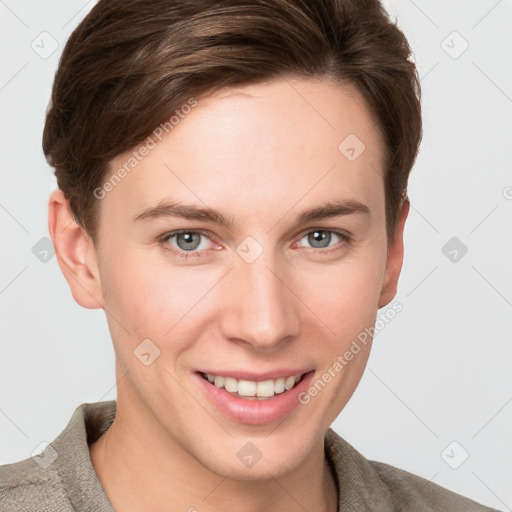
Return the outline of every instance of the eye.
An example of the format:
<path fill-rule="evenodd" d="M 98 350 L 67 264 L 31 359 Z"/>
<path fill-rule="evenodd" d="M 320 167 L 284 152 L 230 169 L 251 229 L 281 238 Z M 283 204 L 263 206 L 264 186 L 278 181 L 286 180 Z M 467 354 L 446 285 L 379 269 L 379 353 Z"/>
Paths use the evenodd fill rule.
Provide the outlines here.
<path fill-rule="evenodd" d="M 208 242 L 204 243 L 204 239 L 211 241 L 205 232 L 198 230 L 179 230 L 163 235 L 159 240 L 160 244 L 167 250 L 179 257 L 186 258 L 199 256 L 200 251 L 208 249 Z M 174 240 L 175 246 L 170 242 Z"/>
<path fill-rule="evenodd" d="M 332 247 L 331 242 L 334 242 L 335 246 L 337 241 L 341 240 L 344 243 L 341 245 L 346 245 L 350 240 L 350 236 L 346 233 L 331 230 L 321 229 L 316 229 L 309 231 L 302 236 L 301 241 L 305 239 L 310 244 L 313 249 L 324 249 Z"/>

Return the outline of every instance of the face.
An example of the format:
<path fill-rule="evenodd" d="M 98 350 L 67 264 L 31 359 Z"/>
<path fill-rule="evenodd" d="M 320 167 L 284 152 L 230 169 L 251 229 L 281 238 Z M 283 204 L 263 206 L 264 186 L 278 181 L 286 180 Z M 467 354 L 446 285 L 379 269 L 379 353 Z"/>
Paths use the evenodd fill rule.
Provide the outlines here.
<path fill-rule="evenodd" d="M 101 201 L 97 283 L 116 352 L 118 387 L 118 410 L 124 421 L 155 433 L 168 448 L 184 450 L 210 471 L 244 479 L 277 476 L 298 466 L 319 443 L 358 385 L 367 361 L 371 339 L 348 361 L 343 356 L 360 333 L 375 324 L 377 310 L 391 300 L 389 287 L 393 287 L 386 236 L 382 139 L 374 119 L 356 89 L 323 81 L 297 79 L 222 91 L 199 101 L 123 179 L 110 188 Z M 130 159 L 132 150 L 112 162 L 112 174 Z M 248 456 L 262 457 L 252 468 L 243 462 Z M 288 377 L 302 375 L 298 383 Z"/>

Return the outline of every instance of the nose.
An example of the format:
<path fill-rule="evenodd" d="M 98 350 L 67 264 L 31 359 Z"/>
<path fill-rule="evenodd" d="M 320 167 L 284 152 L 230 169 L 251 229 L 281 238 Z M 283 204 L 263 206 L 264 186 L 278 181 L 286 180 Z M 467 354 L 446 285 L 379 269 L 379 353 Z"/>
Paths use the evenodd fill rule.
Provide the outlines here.
<path fill-rule="evenodd" d="M 284 262 L 278 266 L 275 259 L 264 253 L 256 261 L 249 263 L 239 257 L 235 258 L 234 266 L 227 277 L 222 291 L 223 301 L 221 326 L 225 339 L 249 345 L 254 349 L 261 352 L 275 351 L 298 335 L 300 326 L 297 308 L 298 299 L 294 296 L 290 273 L 286 270 L 290 267 Z"/>

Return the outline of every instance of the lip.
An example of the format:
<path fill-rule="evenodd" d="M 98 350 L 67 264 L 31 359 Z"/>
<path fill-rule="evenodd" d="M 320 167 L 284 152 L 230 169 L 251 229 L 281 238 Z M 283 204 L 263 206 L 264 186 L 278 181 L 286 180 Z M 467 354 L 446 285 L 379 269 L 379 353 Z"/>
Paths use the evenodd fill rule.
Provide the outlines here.
<path fill-rule="evenodd" d="M 300 405 L 299 395 L 307 389 L 314 375 L 314 370 L 306 370 L 295 374 L 270 372 L 265 374 L 255 374 L 240 372 L 231 372 L 221 373 L 222 376 L 258 381 L 271 379 L 268 375 L 274 375 L 278 376 L 304 374 L 299 383 L 291 389 L 273 397 L 262 400 L 249 400 L 237 397 L 229 393 L 223 388 L 219 388 L 202 377 L 200 372 L 196 372 L 191 375 L 197 382 L 210 402 L 224 415 L 237 422 L 252 425 L 259 425 L 268 424 L 282 419 L 291 413 Z M 236 377 L 241 375 L 245 377 Z"/>

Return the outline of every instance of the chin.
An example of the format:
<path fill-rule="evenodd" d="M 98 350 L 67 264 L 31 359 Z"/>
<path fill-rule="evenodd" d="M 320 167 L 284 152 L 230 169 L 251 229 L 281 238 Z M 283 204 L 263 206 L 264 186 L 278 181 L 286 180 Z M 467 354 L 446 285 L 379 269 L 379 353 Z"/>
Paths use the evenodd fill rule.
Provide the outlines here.
<path fill-rule="evenodd" d="M 297 431 L 295 438 L 283 430 L 279 436 L 276 432 L 258 437 L 248 435 L 230 438 L 226 444 L 219 444 L 217 440 L 213 439 L 209 441 L 210 447 L 205 448 L 210 457 L 206 460 L 200 457 L 200 462 L 214 472 L 222 476 L 237 480 L 267 480 L 271 478 L 279 478 L 292 471 L 306 459 L 314 447 L 314 441 L 308 442 L 305 431 Z"/>

